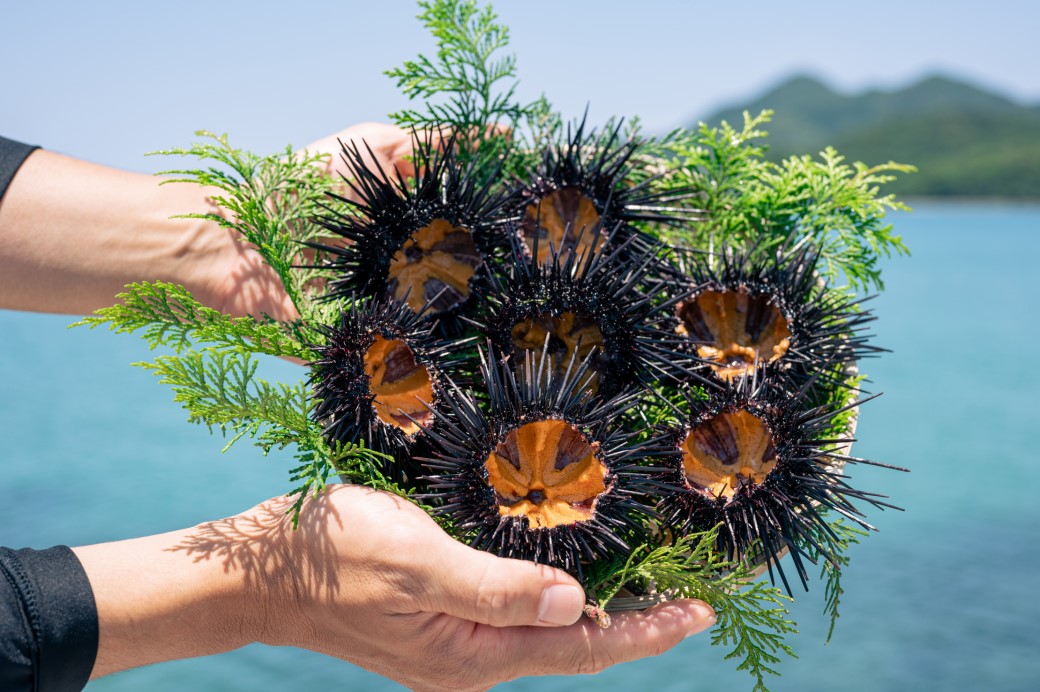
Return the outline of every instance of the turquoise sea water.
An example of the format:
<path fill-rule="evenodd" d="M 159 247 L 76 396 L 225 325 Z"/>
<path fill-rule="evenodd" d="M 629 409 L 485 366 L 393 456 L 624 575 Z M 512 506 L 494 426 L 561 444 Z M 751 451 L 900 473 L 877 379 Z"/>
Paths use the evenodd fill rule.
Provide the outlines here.
<path fill-rule="evenodd" d="M 803 632 L 791 640 L 800 658 L 781 663 L 782 677 L 771 680 L 773 690 L 1040 690 L 1040 447 L 1039 374 L 1032 349 L 1040 342 L 1040 302 L 1036 297 L 1040 257 L 1040 208 L 922 204 L 914 213 L 893 217 L 915 255 L 886 262 L 886 293 L 875 301 L 877 342 L 895 352 L 862 364 L 883 396 L 862 409 L 856 454 L 912 468 L 912 474 L 854 468 L 856 486 L 885 492 L 908 511 L 871 514 L 880 531 L 853 550 L 842 617 L 833 641 L 826 646 L 821 587 L 799 598 L 792 611 Z M 91 543 L 166 531 L 234 513 L 287 488 L 285 457 L 263 458 L 247 445 L 220 456 L 220 441 L 189 425 L 167 390 L 127 364 L 150 356 L 140 339 L 83 329 L 65 330 L 69 317 L 0 313 L 0 544 L 17 547 Z M 348 664 L 303 651 L 255 646 L 220 656 L 159 665 L 117 675 L 89 685 L 96 692 L 130 691 L 300 689 L 391 690 L 397 686 Z M 749 689 L 751 682 L 702 637 L 693 637 L 661 657 L 618 666 L 595 677 L 518 680 L 503 690 L 558 692 L 593 688 L 675 690 Z M 293 365 L 276 363 L 271 374 L 289 379 L 301 375 Z"/>

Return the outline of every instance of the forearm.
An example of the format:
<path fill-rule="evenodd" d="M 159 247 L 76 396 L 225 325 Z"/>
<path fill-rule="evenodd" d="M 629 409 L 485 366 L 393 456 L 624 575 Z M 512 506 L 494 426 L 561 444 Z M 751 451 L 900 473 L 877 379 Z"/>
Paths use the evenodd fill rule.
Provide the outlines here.
<path fill-rule="evenodd" d="M 243 646 L 257 639 L 256 608 L 240 569 L 222 554 L 190 555 L 184 551 L 196 528 L 165 534 L 73 549 L 82 564 L 92 587 L 98 611 L 98 652 L 91 679 L 150 663 L 216 654 Z"/>
<path fill-rule="evenodd" d="M 212 289 L 208 277 L 219 274 L 215 267 L 225 255 L 226 232 L 210 221 L 195 219 L 170 219 L 172 215 L 215 211 L 202 187 L 187 184 L 163 185 L 153 176 L 123 172 L 38 149 L 24 162 L 0 203 L 0 308 L 67 313 L 85 313 L 113 304 L 115 295 L 130 281 L 163 280 L 182 284 L 202 296 Z"/>

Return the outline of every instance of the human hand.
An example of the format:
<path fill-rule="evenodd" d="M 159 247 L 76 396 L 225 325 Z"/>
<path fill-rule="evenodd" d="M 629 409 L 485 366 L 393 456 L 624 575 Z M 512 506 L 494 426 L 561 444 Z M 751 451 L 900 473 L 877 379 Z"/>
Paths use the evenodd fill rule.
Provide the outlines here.
<path fill-rule="evenodd" d="M 618 662 L 658 654 L 714 622 L 710 608 L 699 602 L 676 603 L 645 614 L 617 617 L 612 628 L 604 630 L 581 616 L 585 598 L 580 585 L 565 572 L 529 562 L 500 558 L 468 547 L 448 536 L 427 514 L 401 498 L 355 486 L 337 486 L 307 506 L 298 531 L 285 533 L 286 555 L 303 568 L 304 579 L 267 610 L 289 616 L 282 622 L 267 623 L 267 643 L 300 646 L 350 661 L 415 689 L 434 690 L 483 689 L 498 682 L 525 675 L 591 673 Z M 283 499 L 258 510 L 282 515 L 285 508 Z"/>
<path fill-rule="evenodd" d="M 584 597 L 578 584 L 564 572 L 527 562 L 500 558 L 467 547 L 446 535 L 422 510 L 399 498 L 358 486 L 331 486 L 326 493 L 307 501 L 295 532 L 285 512 L 291 501 L 277 497 L 235 517 L 149 540 L 165 545 L 126 546 L 120 551 L 103 549 L 124 544 L 77 548 L 98 599 L 102 641 L 94 676 L 154 661 L 226 650 L 254 641 L 306 648 L 346 660 L 419 690 L 478 690 L 523 675 L 593 673 L 613 664 L 660 653 L 715 622 L 711 608 L 697 601 L 676 601 L 639 613 L 615 616 L 611 628 L 603 629 L 581 615 Z M 147 568 L 154 579 L 128 578 L 135 570 L 123 564 L 129 559 Z M 111 573 L 123 574 L 113 583 Z"/>

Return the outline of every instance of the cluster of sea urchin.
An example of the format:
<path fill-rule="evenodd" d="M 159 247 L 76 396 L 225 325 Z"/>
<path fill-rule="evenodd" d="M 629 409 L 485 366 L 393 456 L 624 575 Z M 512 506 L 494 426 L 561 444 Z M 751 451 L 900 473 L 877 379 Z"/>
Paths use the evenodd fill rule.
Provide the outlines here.
<path fill-rule="evenodd" d="M 632 225 L 636 222 L 677 223 L 696 214 L 669 205 L 695 196 L 686 192 L 656 193 L 652 184 L 630 182 L 637 142 L 619 143 L 618 130 L 587 134 L 582 122 L 563 145 L 548 148 L 529 181 L 514 185 L 475 184 L 476 172 L 453 155 L 450 137 L 443 152 L 416 137 L 414 181 L 369 168 L 357 145 L 343 146 L 357 201 L 352 215 L 328 217 L 323 225 L 348 241 L 344 246 L 321 245 L 338 274 L 326 295 L 353 300 L 337 328 L 326 328 L 313 369 L 317 417 L 333 440 L 364 443 L 393 457 L 383 472 L 420 490 L 435 510 L 449 517 L 460 538 L 490 552 L 556 565 L 580 576 L 596 561 L 628 557 L 635 540 L 721 528 L 718 549 L 732 559 L 771 566 L 788 550 L 804 581 L 806 556 L 829 555 L 821 506 L 862 522 L 852 499 L 885 506 L 878 496 L 854 490 L 841 479 L 841 465 L 861 461 L 835 450 L 844 440 L 820 439 L 842 409 L 819 408 L 851 362 L 878 349 L 866 345 L 861 326 L 872 318 L 855 302 L 829 290 L 816 275 L 817 251 L 806 245 L 763 258 L 754 249 L 672 263 L 671 253 Z M 661 401 L 686 400 L 682 423 L 655 437 L 644 401 L 656 394 Z M 486 356 L 464 346 L 474 334 L 488 342 Z M 451 359 L 464 364 L 453 379 L 440 375 Z"/>

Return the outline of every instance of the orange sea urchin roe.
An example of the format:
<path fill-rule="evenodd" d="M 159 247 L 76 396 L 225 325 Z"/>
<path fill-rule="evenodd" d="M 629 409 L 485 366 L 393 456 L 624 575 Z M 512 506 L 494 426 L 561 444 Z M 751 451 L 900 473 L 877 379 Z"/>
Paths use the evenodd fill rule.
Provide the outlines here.
<path fill-rule="evenodd" d="M 547 264 L 551 257 L 551 246 L 562 257 L 569 252 L 576 252 L 581 255 L 598 246 L 602 240 L 599 224 L 600 216 L 591 200 L 577 188 L 566 187 L 546 195 L 537 202 L 527 205 L 520 226 L 528 246 L 534 253 L 534 241 L 538 237 L 538 252 L 537 261 L 541 264 Z"/>
<path fill-rule="evenodd" d="M 597 457 L 599 444 L 589 442 L 575 426 L 559 420 L 542 420 L 525 424 L 511 431 L 488 457 L 485 464 L 489 481 L 496 493 L 500 516 L 526 516 L 531 528 L 548 528 L 576 523 L 590 519 L 594 514 L 597 498 L 606 491 L 606 467 Z"/>
<path fill-rule="evenodd" d="M 714 362 L 712 366 L 718 376 L 725 380 L 730 380 L 751 371 L 757 358 L 760 364 L 776 361 L 786 353 L 790 345 L 791 332 L 788 322 L 767 295 L 750 295 L 744 290 L 734 291 L 707 291 L 679 303 L 677 313 L 681 323 L 678 331 L 702 343 L 697 348 L 698 356 Z"/>
<path fill-rule="evenodd" d="M 402 340 L 389 340 L 377 335 L 364 356 L 365 373 L 370 377 L 370 388 L 375 397 L 373 405 L 379 419 L 385 423 L 399 428 L 408 436 L 418 432 L 420 428 L 408 415 L 425 425 L 431 420 L 432 414 L 421 402 L 433 403 L 432 379 L 426 367 L 416 363 L 413 351 Z"/>
<path fill-rule="evenodd" d="M 540 354 L 549 336 L 548 352 L 554 362 L 558 373 L 564 373 L 576 352 L 575 365 L 579 364 L 595 348 L 602 352 L 604 344 L 604 339 L 601 331 L 596 323 L 572 312 L 567 312 L 557 315 L 544 314 L 518 323 L 511 329 L 511 337 L 515 348 L 520 351 L 529 350 Z M 598 384 L 598 375 L 594 374 L 589 384 L 595 389 Z"/>
<path fill-rule="evenodd" d="M 766 422 L 749 412 L 741 410 L 733 413 L 723 413 L 701 423 L 691 430 L 681 444 L 685 477 L 692 488 L 712 497 L 731 497 L 738 488 L 751 482 L 761 483 L 775 466 L 777 458 L 772 434 Z"/>
<path fill-rule="evenodd" d="M 470 293 L 469 282 L 482 260 L 469 231 L 444 219 L 436 219 L 414 233 L 394 255 L 390 264 L 388 276 L 388 290 L 397 300 L 405 300 L 416 313 L 431 299 L 432 311 L 436 313 L 447 311 L 466 300 Z"/>

